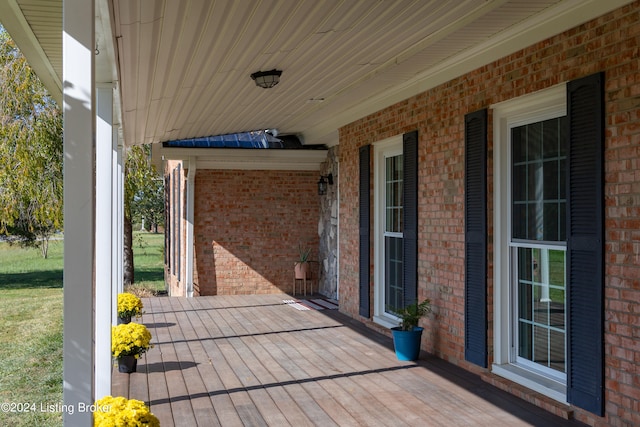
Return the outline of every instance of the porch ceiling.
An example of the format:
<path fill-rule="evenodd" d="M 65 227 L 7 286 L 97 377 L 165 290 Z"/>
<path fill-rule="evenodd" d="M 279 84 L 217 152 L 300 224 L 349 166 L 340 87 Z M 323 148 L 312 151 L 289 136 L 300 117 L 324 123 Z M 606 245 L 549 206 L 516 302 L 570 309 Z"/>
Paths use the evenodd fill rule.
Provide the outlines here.
<path fill-rule="evenodd" d="M 305 143 L 335 145 L 338 127 L 502 56 L 629 2 L 624 0 L 463 0 L 445 2 L 418 0 L 298 0 L 211 1 L 135 0 L 96 0 L 97 82 L 113 82 L 119 85 L 118 115 L 122 121 L 122 135 L 127 145 L 157 142 L 276 127 L 281 134 L 299 134 Z M 62 0 L 7 0 L 0 3 L 0 19 L 58 101 L 62 99 Z M 267 90 L 257 87 L 249 76 L 253 72 L 276 68 L 282 70 L 281 84 Z"/>

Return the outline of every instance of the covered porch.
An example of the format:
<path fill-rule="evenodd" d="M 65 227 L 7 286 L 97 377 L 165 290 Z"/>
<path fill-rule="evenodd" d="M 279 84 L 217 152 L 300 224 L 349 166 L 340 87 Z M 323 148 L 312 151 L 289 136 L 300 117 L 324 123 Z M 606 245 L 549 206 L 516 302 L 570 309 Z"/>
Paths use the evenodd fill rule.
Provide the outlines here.
<path fill-rule="evenodd" d="M 467 424 L 552 425 L 549 416 L 495 390 L 465 369 L 497 382 L 490 370 L 518 361 L 508 347 L 518 336 L 511 331 L 510 274 L 508 227 L 509 189 L 508 138 L 498 139 L 502 123 L 480 120 L 477 171 L 487 189 L 473 192 L 465 188 L 465 116 L 483 110 L 488 118 L 514 118 L 562 107 L 568 84 L 593 73 L 606 75 L 603 115 L 607 140 L 597 169 L 606 168 L 606 213 L 598 223 L 607 224 L 605 256 L 597 256 L 601 274 L 591 276 L 595 297 L 575 319 L 595 319 L 597 331 L 584 328 L 569 355 L 579 355 L 582 343 L 592 343 L 599 358 L 586 359 L 556 396 L 559 405 L 568 403 L 591 424 L 632 424 L 638 420 L 638 384 L 628 372 L 637 367 L 636 325 L 637 283 L 637 223 L 638 177 L 631 166 L 637 163 L 638 0 L 462 0 L 455 2 L 388 1 L 306 1 L 8 0 L 0 3 L 0 20 L 64 111 L 65 264 L 64 269 L 64 404 L 90 404 L 106 394 L 126 394 L 149 402 L 165 424 L 186 425 L 191 421 L 230 417 L 245 424 L 413 424 Z M 313 181 L 331 171 L 337 177 L 331 206 L 320 200 L 336 249 L 325 258 L 343 311 L 368 324 L 386 314 L 382 256 L 370 258 L 384 244 L 381 212 L 405 206 L 383 203 L 379 176 L 385 145 L 389 156 L 399 157 L 403 134 L 419 135 L 401 155 L 416 160 L 406 178 L 416 185 L 410 202 L 414 227 L 404 231 L 417 258 L 400 281 L 408 296 L 432 297 L 437 317 L 427 325 L 438 340 L 425 347 L 457 366 L 427 358 L 415 366 L 397 363 L 388 348 L 390 340 L 335 312 L 296 312 L 273 296 L 149 300 L 145 323 L 151 325 L 158 344 L 126 386 L 111 376 L 110 340 L 117 293 L 122 290 L 124 163 L 127 147 L 151 143 L 156 150 L 167 141 L 213 137 L 230 133 L 276 129 L 280 135 L 296 136 L 304 145 L 325 145 L 335 158 L 315 167 Z M 198 246 L 208 262 L 220 247 L 259 274 L 268 270 L 246 261 L 267 251 L 243 252 L 210 236 L 198 241 L 197 210 L 193 183 L 213 170 L 239 170 L 259 162 L 250 150 L 210 159 L 194 151 L 174 154 L 188 174 L 181 182 L 184 202 L 171 203 L 185 238 L 176 241 L 173 262 L 187 296 L 196 295 Z M 476 300 L 466 297 L 465 194 L 478 194 L 482 242 Z M 251 75 L 267 70 L 283 74 L 276 87 L 257 87 Z M 531 390 L 517 389 L 529 380 L 518 374 L 518 382 L 503 386 L 516 395 L 546 402 Z M 64 413 L 64 425 L 88 425 L 91 413 Z M 479 362 L 465 357 L 468 336 L 477 338 Z M 248 191 L 264 183 L 252 174 L 240 187 Z M 212 185 L 233 198 L 239 189 L 222 186 L 219 179 Z M 479 319 L 467 322 L 472 301 Z M 602 206 L 601 181 L 593 198 Z M 298 161 L 288 161 L 297 170 L 304 170 Z M 599 106 L 601 102 L 575 102 Z"/>
<path fill-rule="evenodd" d="M 144 299 L 145 313 L 141 320 L 152 332 L 155 345 L 139 362 L 137 372 L 130 374 L 113 373 L 112 393 L 145 401 L 164 426 L 173 426 L 358 425 L 499 426 L 574 426 L 583 424 L 556 416 L 498 389 L 474 374 L 444 361 L 424 354 L 418 362 L 401 362 L 396 359 L 390 338 L 362 325 L 336 310 L 300 310 L 284 301 L 293 299 L 287 294 L 218 296 L 194 298 L 161 297 Z"/>

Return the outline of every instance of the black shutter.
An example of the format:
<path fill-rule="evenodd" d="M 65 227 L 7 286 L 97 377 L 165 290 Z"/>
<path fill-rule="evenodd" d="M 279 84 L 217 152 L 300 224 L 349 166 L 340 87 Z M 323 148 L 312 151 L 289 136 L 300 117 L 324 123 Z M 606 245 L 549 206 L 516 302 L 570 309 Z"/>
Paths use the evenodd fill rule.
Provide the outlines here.
<path fill-rule="evenodd" d="M 603 207 L 603 167 L 604 115 L 603 74 L 600 73 L 567 83 L 568 124 L 569 130 L 567 174 L 567 277 L 568 327 L 567 331 L 568 353 L 567 369 L 568 377 L 568 401 L 574 405 L 602 416 L 604 409 L 604 345 L 603 298 L 604 276 L 603 254 L 604 236 Z"/>
<path fill-rule="evenodd" d="M 418 132 L 414 131 L 403 135 L 403 277 L 404 305 L 412 304 L 417 301 L 417 282 L 418 242 Z"/>
<path fill-rule="evenodd" d="M 359 314 L 364 317 L 370 318 L 370 150 L 370 144 L 360 148 L 359 155 L 359 260 Z"/>
<path fill-rule="evenodd" d="M 487 109 L 467 114 L 465 118 L 465 359 L 470 362 L 483 367 L 487 367 L 487 290 L 486 286 L 487 266 L 487 206 L 486 197 L 487 118 Z"/>

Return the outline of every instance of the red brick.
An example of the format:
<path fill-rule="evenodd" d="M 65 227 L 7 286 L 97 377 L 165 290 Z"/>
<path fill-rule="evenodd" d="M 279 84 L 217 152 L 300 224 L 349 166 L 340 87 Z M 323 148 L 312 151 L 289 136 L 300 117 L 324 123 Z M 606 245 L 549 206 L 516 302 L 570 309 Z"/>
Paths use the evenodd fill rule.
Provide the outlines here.
<path fill-rule="evenodd" d="M 629 384 L 624 369 L 638 370 L 632 363 L 640 362 L 640 350 L 637 345 L 640 320 L 640 165 L 640 77 L 638 56 L 640 43 L 640 2 L 636 1 L 608 14 L 500 59 L 420 94 L 362 118 L 340 129 L 340 278 L 341 310 L 358 319 L 358 150 L 360 146 L 417 129 L 419 133 L 419 294 L 433 298 L 434 314 L 427 323 L 427 334 L 438 340 L 427 340 L 427 350 L 444 359 L 471 369 L 464 361 L 464 214 L 464 114 L 599 71 L 605 71 L 606 92 L 605 169 L 606 288 L 607 350 L 606 363 L 609 375 L 607 397 L 615 402 L 606 401 L 606 417 L 600 418 L 574 407 L 576 418 L 592 426 L 617 425 L 638 425 L 640 401 L 640 385 L 635 381 Z M 488 152 L 488 231 L 493 233 L 493 162 Z M 489 125 L 489 149 L 492 149 L 492 129 Z M 489 258 L 489 275 L 493 274 L 493 260 Z M 452 241 L 461 243 L 452 251 Z M 489 350 L 494 345 L 490 333 Z M 530 394 L 522 390 L 523 399 Z M 488 280 L 492 292 L 492 276 Z"/>
<path fill-rule="evenodd" d="M 317 173 L 305 171 L 280 171 L 208 170 L 201 169 L 196 173 L 195 188 L 194 230 L 195 262 L 194 287 L 200 295 L 231 294 L 255 294 L 293 292 L 293 266 L 298 257 L 299 244 L 312 249 L 312 255 L 317 256 L 318 239 L 317 226 L 319 207 L 319 198 L 317 194 Z"/>

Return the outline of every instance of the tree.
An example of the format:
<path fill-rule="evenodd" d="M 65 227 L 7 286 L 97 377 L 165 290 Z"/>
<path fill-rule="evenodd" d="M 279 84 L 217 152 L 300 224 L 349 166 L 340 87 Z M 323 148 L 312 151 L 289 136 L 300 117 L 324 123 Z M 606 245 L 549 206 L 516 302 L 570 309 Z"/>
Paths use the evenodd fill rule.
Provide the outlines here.
<path fill-rule="evenodd" d="M 57 231 L 61 230 L 63 225 L 63 166 L 62 113 L 4 28 L 0 26 L 0 222 L 0 235 L 10 235 L 23 245 L 40 247 L 43 257 L 47 257 L 49 239 Z"/>
<path fill-rule="evenodd" d="M 164 185 L 161 177 L 157 176 L 150 179 L 137 195 L 133 198 L 131 207 L 132 215 L 132 219 L 134 223 L 142 223 L 145 229 L 157 233 L 158 227 L 164 223 Z"/>
<path fill-rule="evenodd" d="M 134 146 L 128 149 L 125 163 L 124 210 L 124 285 L 134 284 L 133 229 L 133 220 L 135 216 L 144 216 L 152 222 L 160 223 L 164 213 L 163 184 L 154 166 L 150 164 L 150 146 Z M 156 202 L 159 198 L 161 203 Z"/>

